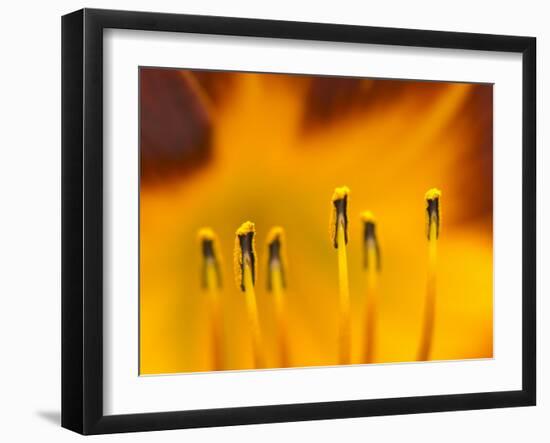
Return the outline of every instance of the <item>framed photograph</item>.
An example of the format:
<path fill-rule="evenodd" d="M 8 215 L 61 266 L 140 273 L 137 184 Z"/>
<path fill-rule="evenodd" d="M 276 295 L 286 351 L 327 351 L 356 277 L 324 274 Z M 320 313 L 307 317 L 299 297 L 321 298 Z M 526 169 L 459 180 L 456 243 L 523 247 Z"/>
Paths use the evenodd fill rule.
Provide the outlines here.
<path fill-rule="evenodd" d="M 535 38 L 251 19 L 83 9 L 62 18 L 62 426 L 83 434 L 93 434 L 535 405 L 536 394 L 535 295 L 536 222 L 535 77 L 536 43 Z"/>

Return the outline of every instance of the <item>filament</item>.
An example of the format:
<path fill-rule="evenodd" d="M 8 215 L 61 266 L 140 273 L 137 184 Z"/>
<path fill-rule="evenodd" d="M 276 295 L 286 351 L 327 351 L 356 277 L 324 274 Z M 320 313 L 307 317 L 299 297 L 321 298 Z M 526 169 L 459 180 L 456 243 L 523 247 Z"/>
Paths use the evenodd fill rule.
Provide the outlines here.
<path fill-rule="evenodd" d="M 253 359 L 255 368 L 261 368 L 263 364 L 261 356 L 261 337 L 259 319 L 254 286 L 252 276 L 252 271 L 250 266 L 247 262 L 244 267 L 244 277 L 245 295 L 247 311 L 250 324 L 252 339 Z"/>

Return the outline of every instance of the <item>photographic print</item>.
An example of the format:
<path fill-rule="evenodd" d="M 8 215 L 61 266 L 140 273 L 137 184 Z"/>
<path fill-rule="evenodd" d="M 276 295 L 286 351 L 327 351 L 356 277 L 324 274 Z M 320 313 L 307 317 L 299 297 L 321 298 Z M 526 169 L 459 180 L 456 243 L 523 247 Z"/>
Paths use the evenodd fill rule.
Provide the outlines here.
<path fill-rule="evenodd" d="M 139 67 L 140 146 L 139 375 L 241 370 L 252 370 L 493 358 L 493 84 L 430 81 Z"/>
<path fill-rule="evenodd" d="M 536 405 L 536 41 L 534 37 L 148 12 L 84 9 L 62 16 L 62 426 L 84 435 L 529 406 Z"/>

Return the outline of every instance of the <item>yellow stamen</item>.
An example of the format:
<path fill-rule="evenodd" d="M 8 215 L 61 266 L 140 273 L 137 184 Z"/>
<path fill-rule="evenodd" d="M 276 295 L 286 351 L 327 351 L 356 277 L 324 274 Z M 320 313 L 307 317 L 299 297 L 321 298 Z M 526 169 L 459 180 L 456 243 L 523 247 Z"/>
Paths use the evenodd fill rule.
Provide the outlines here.
<path fill-rule="evenodd" d="M 432 188 L 426 192 L 425 196 L 426 204 L 427 204 L 426 209 L 427 233 L 428 240 L 432 239 L 432 229 L 436 238 L 440 237 L 439 236 L 439 232 L 441 221 L 441 212 L 440 203 L 441 191 L 436 188 Z"/>
<path fill-rule="evenodd" d="M 434 325 L 435 321 L 435 306 L 437 294 L 436 282 L 437 270 L 437 250 L 441 221 L 441 210 L 440 206 L 441 190 L 434 188 L 428 191 L 425 196 L 426 202 L 428 250 L 428 271 L 424 319 L 422 334 L 417 360 L 422 361 L 429 360 L 432 346 Z"/>
<path fill-rule="evenodd" d="M 285 294 L 286 282 L 286 265 L 284 241 L 284 230 L 280 227 L 273 227 L 269 233 L 267 241 L 268 253 L 268 262 L 267 266 L 268 274 L 268 283 L 267 287 L 268 291 L 273 293 L 274 297 L 276 321 L 277 325 L 280 357 L 280 366 L 285 367 L 289 366 L 289 358 L 287 332 L 286 313 L 286 298 Z"/>
<path fill-rule="evenodd" d="M 341 221 L 343 225 L 344 230 L 345 244 L 347 244 L 348 234 L 348 229 L 347 208 L 349 201 L 349 195 L 350 191 L 348 187 L 344 186 L 335 189 L 332 198 L 332 208 L 330 226 L 330 232 L 331 238 L 334 248 L 338 248 L 338 236 L 337 232 L 338 228 L 338 222 Z"/>
<path fill-rule="evenodd" d="M 222 280 L 220 258 L 217 237 L 212 229 L 208 228 L 201 228 L 198 233 L 202 254 L 203 267 L 202 274 L 203 274 L 202 281 L 203 288 L 208 295 L 208 302 L 209 306 L 211 334 L 210 334 L 212 354 L 212 370 L 223 370 L 222 331 L 222 323 L 219 292 Z"/>
<path fill-rule="evenodd" d="M 339 321 L 339 360 L 340 364 L 349 364 L 351 359 L 350 306 L 349 288 L 347 262 L 348 218 L 349 189 L 346 186 L 335 189 L 332 199 L 333 208 L 331 222 L 331 231 L 333 246 L 337 249 L 338 255 L 339 283 L 339 301 L 340 307 L 339 312 L 340 316 Z"/>
<path fill-rule="evenodd" d="M 256 277 L 255 225 L 250 222 L 245 222 L 239 228 L 236 233 L 235 249 L 234 254 L 234 261 L 236 281 L 239 289 L 245 293 L 245 298 L 252 339 L 252 346 L 254 366 L 257 368 L 263 367 L 263 359 L 261 353 L 262 346 L 261 341 L 261 334 L 254 286 Z"/>
<path fill-rule="evenodd" d="M 378 294 L 377 287 L 378 273 L 380 270 L 380 253 L 378 241 L 376 235 L 376 227 L 374 215 L 369 211 L 365 211 L 361 213 L 361 219 L 363 223 L 363 233 L 364 261 L 363 265 L 366 284 L 366 324 L 365 347 L 365 363 L 373 363 L 376 338 L 376 313 L 378 302 Z"/>
<path fill-rule="evenodd" d="M 249 256 L 252 272 L 252 282 L 255 283 L 256 275 L 256 261 L 255 238 L 255 227 L 254 223 L 247 221 L 240 226 L 236 232 L 234 252 L 234 271 L 237 287 L 243 291 L 244 291 L 244 257 Z M 242 249 L 244 245 L 246 251 Z"/>

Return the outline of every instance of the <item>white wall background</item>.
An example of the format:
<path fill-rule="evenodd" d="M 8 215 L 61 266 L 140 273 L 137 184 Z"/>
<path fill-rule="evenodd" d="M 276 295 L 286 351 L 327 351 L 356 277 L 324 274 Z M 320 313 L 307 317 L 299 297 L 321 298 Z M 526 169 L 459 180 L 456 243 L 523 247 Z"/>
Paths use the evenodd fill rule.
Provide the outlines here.
<path fill-rule="evenodd" d="M 192 2 L 147 1 L 143 0 L 81 1 L 54 0 L 50 2 L 3 2 L 0 32 L 0 407 L 0 440 L 9 442 L 30 441 L 72 441 L 84 438 L 59 427 L 60 395 L 60 15 L 82 7 L 129 9 L 383 26 L 537 36 L 538 42 L 539 227 L 549 221 L 550 201 L 542 197 L 550 194 L 549 183 L 542 175 L 550 171 L 549 157 L 542 153 L 546 122 L 550 121 L 550 95 L 542 80 L 550 75 L 550 30 L 546 2 L 529 0 L 519 2 L 466 0 L 449 3 L 428 0 L 375 2 L 344 0 L 324 4 L 320 1 L 197 0 Z M 539 278 L 539 402 L 538 407 L 340 420 L 149 433 L 96 437 L 93 441 L 190 441 L 257 442 L 314 440 L 319 441 L 356 440 L 360 441 L 409 442 L 517 441 L 546 442 L 550 437 L 550 384 L 545 381 L 550 369 L 550 352 L 545 344 L 550 338 L 550 322 L 544 322 L 548 304 L 542 297 L 550 285 L 548 272 Z M 539 274 L 543 274 L 550 238 L 545 232 L 539 232 Z"/>

